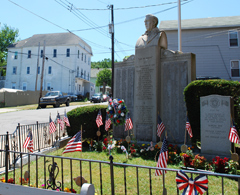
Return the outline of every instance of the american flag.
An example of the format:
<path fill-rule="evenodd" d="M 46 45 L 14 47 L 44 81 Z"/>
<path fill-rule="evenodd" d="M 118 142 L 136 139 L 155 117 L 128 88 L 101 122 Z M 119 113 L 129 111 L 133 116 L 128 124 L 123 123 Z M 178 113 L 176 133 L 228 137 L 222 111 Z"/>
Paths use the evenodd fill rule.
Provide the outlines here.
<path fill-rule="evenodd" d="M 188 116 L 187 119 L 186 124 L 186 128 L 191 139 L 193 136 L 191 127 Z"/>
<path fill-rule="evenodd" d="M 57 123 L 60 124 L 61 130 L 64 130 L 64 122 L 61 120 L 60 115 L 61 114 L 57 113 Z"/>
<path fill-rule="evenodd" d="M 105 129 L 107 132 L 110 127 L 111 123 L 111 121 L 107 114 L 106 115 L 105 125 Z"/>
<path fill-rule="evenodd" d="M 102 124 L 103 126 L 102 118 L 101 111 L 100 108 L 96 119 L 96 123 L 99 128 Z"/>
<path fill-rule="evenodd" d="M 33 152 L 33 144 L 32 133 L 33 132 L 29 131 L 28 135 L 23 145 L 24 148 L 26 148 L 31 152 Z"/>
<path fill-rule="evenodd" d="M 56 127 L 54 122 L 52 120 L 50 116 L 49 119 L 49 132 L 50 134 L 55 132 L 56 131 Z"/>
<path fill-rule="evenodd" d="M 130 113 L 128 112 L 126 116 L 125 125 L 125 131 L 132 129 L 133 127 L 132 121 L 130 117 Z"/>
<path fill-rule="evenodd" d="M 159 115 L 158 116 L 158 120 L 157 129 L 157 133 L 158 137 L 161 137 L 162 134 L 165 129 L 165 126 L 162 121 Z"/>
<path fill-rule="evenodd" d="M 64 112 L 64 116 L 63 121 L 67 124 L 65 125 L 70 127 L 70 125 L 69 120 L 67 116 L 66 111 Z"/>
<path fill-rule="evenodd" d="M 232 122 L 229 133 L 229 137 L 228 137 L 230 141 L 230 142 L 239 144 L 239 138 L 237 130 L 235 126 L 234 121 L 232 121 Z"/>
<path fill-rule="evenodd" d="M 81 131 L 80 131 L 76 134 L 75 134 L 67 144 L 66 148 L 62 154 L 72 152 L 78 151 L 82 151 L 82 142 L 81 135 Z"/>
<path fill-rule="evenodd" d="M 158 160 L 157 165 L 158 168 L 167 168 L 168 152 L 168 148 L 166 136 L 163 141 L 163 144 L 161 149 L 160 152 Z M 155 172 L 155 176 L 158 176 L 163 174 L 163 172 L 162 170 L 156 169 Z M 165 174 L 167 172 L 165 171 L 164 171 Z"/>

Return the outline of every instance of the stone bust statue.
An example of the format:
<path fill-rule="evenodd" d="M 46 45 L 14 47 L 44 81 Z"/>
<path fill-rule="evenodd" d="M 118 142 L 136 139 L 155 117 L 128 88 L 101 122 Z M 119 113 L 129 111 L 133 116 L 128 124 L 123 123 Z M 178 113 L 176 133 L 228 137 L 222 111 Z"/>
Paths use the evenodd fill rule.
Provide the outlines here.
<path fill-rule="evenodd" d="M 164 31 L 160 31 L 157 27 L 158 22 L 158 18 L 155 16 L 151 14 L 147 14 L 145 18 L 145 23 L 146 31 L 143 35 L 139 37 L 135 46 L 135 48 L 143 48 L 151 46 L 158 46 L 162 48 L 167 49 L 167 39 L 166 34 Z"/>

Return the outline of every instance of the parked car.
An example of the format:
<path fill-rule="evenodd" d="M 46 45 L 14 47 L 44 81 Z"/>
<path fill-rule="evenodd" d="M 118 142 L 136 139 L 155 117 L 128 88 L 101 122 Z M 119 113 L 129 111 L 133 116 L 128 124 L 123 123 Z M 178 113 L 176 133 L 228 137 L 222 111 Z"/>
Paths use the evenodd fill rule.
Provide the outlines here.
<path fill-rule="evenodd" d="M 46 96 L 40 98 L 39 106 L 42 108 L 46 108 L 47 105 L 53 105 L 53 107 L 58 107 L 62 104 L 66 104 L 66 106 L 69 106 L 71 99 L 71 97 L 67 95 L 63 95 L 62 92 L 58 91 L 51 91 L 49 92 L 45 95 Z"/>
<path fill-rule="evenodd" d="M 104 102 L 108 101 L 109 97 L 107 94 L 103 94 L 103 100 Z"/>
<path fill-rule="evenodd" d="M 205 80 L 218 79 L 222 79 L 220 77 L 212 76 L 200 76 L 196 77 L 196 80 Z"/>
<path fill-rule="evenodd" d="M 77 95 L 76 95 L 72 93 L 68 93 L 68 94 L 70 97 L 72 102 L 75 101 L 79 100 L 78 99 Z"/>
<path fill-rule="evenodd" d="M 91 98 L 91 102 L 97 103 L 98 101 L 98 103 L 103 102 L 103 95 L 100 93 L 95 93 Z"/>

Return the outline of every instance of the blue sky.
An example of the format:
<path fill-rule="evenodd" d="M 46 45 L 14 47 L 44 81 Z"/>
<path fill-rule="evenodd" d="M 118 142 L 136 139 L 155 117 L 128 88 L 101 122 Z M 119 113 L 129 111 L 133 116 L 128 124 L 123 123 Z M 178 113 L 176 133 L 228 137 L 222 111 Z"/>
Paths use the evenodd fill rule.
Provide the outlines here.
<path fill-rule="evenodd" d="M 164 20 L 177 20 L 178 16 L 177 7 L 177 0 L 150 0 L 146 1 L 140 0 L 123 0 L 119 1 L 115 0 L 88 0 L 86 1 L 76 0 L 1 0 L 0 22 L 1 26 L 5 24 L 19 30 L 19 38 L 23 40 L 35 34 L 58 33 L 71 31 L 83 39 L 92 47 L 93 53 L 92 61 L 100 61 L 106 58 L 111 58 L 111 37 L 109 33 L 108 26 L 111 20 L 111 13 L 107 6 L 112 4 L 114 8 L 115 38 L 115 57 L 118 61 L 122 60 L 125 56 L 134 54 L 134 47 L 138 37 L 145 32 L 144 19 L 145 15 L 150 13 L 156 15 L 160 21 Z M 181 12 L 182 19 L 188 19 L 214 17 L 235 16 L 239 15 L 240 0 L 188 0 L 182 1 Z M 96 28 L 103 26 L 103 28 Z"/>

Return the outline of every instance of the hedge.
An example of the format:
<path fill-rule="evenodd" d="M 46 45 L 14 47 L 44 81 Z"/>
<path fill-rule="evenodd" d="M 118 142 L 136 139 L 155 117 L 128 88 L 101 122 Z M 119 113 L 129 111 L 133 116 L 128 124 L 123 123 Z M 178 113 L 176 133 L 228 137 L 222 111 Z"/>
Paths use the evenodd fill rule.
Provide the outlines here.
<path fill-rule="evenodd" d="M 226 96 L 230 96 L 233 98 L 234 104 L 234 119 L 236 126 L 237 130 L 240 124 L 240 107 L 239 105 L 240 101 L 239 96 L 240 98 L 240 83 L 237 81 L 230 81 L 221 79 L 219 80 L 197 80 L 192 82 L 184 89 L 184 93 L 186 105 L 188 113 L 190 123 L 192 128 L 193 134 L 194 135 L 192 139 L 193 143 L 200 139 L 200 97 L 203 96 L 213 95 L 214 94 Z"/>
<path fill-rule="evenodd" d="M 99 138 L 101 139 L 103 135 L 107 133 L 104 128 L 105 127 L 106 111 L 107 105 L 92 105 L 94 106 L 89 106 L 79 107 L 68 112 L 67 115 L 71 126 L 66 128 L 69 136 L 74 136 L 77 132 L 81 130 L 81 126 L 82 124 L 83 132 L 82 137 L 83 139 L 87 138 L 91 138 L 95 140 L 99 139 L 98 138 L 96 134 L 98 128 L 96 123 L 96 119 L 99 109 L 101 109 L 102 119 L 104 125 L 100 126 L 101 135 Z"/>

